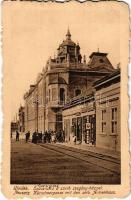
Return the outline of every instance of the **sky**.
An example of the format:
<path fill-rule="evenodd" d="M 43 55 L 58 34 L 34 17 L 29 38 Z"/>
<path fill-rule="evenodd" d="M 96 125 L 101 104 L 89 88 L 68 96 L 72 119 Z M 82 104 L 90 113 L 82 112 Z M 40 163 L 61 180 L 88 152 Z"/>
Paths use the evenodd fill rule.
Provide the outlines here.
<path fill-rule="evenodd" d="M 50 56 L 54 56 L 59 45 L 65 38 L 68 27 L 69 27 L 72 37 L 73 42 L 79 42 L 82 56 L 86 54 L 87 62 L 91 53 L 99 49 L 99 51 L 108 53 L 108 57 L 113 66 L 116 67 L 121 61 L 121 50 L 126 43 L 122 43 L 124 37 L 122 32 L 124 28 L 127 28 L 126 21 L 124 16 L 126 8 L 121 9 L 121 5 L 115 3 L 105 2 L 93 3 L 93 2 L 82 4 L 76 2 L 60 4 L 56 3 L 40 3 L 36 2 L 32 3 L 18 2 L 4 2 L 3 11 L 3 41 L 4 75 L 7 87 L 10 92 L 10 104 L 11 118 L 13 119 L 15 114 L 18 110 L 19 106 L 24 103 L 23 99 L 23 95 L 29 88 L 30 84 L 34 83 L 37 77 L 37 74 L 41 72 L 47 61 Z"/>

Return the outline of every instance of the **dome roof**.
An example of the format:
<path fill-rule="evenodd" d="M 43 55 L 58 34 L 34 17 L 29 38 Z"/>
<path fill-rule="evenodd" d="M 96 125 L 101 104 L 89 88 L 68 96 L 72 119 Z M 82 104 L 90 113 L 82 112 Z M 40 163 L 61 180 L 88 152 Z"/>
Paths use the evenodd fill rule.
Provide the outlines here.
<path fill-rule="evenodd" d="M 71 39 L 71 35 L 69 29 L 68 30 L 66 35 L 66 39 L 64 40 L 63 41 L 59 46 L 59 47 L 64 46 L 76 46 L 75 41 L 74 43 Z M 58 49 L 59 49 L 59 48 L 58 47 Z"/>
<path fill-rule="evenodd" d="M 64 40 L 61 45 L 62 46 L 68 46 L 66 45 L 72 46 L 76 46 L 76 44 L 71 40 Z"/>

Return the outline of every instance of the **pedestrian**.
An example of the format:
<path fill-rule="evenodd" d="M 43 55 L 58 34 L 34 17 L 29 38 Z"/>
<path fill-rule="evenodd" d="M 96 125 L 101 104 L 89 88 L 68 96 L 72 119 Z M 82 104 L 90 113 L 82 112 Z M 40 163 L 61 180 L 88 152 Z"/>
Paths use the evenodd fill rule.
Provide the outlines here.
<path fill-rule="evenodd" d="M 27 143 L 30 137 L 30 132 L 29 131 L 25 134 L 26 136 L 26 143 Z"/>
<path fill-rule="evenodd" d="M 54 143 L 55 143 L 56 139 L 56 135 L 55 131 L 52 131 L 51 136 L 51 142 Z"/>
<path fill-rule="evenodd" d="M 42 130 L 39 134 L 39 139 L 41 143 L 42 141 Z"/>
<path fill-rule="evenodd" d="M 37 137 L 38 135 L 38 144 L 40 141 L 40 136 L 41 138 L 39 131 Z"/>
<path fill-rule="evenodd" d="M 43 132 L 42 137 L 42 142 L 45 143 L 45 132 Z"/>
<path fill-rule="evenodd" d="M 34 132 L 32 135 L 32 143 L 34 143 Z"/>
<path fill-rule="evenodd" d="M 35 131 L 32 136 L 32 143 L 37 143 L 37 135 L 36 131 Z"/>
<path fill-rule="evenodd" d="M 48 134 L 47 129 L 44 134 L 44 143 L 47 143 L 48 138 Z"/>
<path fill-rule="evenodd" d="M 39 134 L 40 133 L 36 132 L 36 136 L 35 143 L 37 144 L 39 141 Z"/>
<path fill-rule="evenodd" d="M 73 136 L 73 141 L 76 146 L 76 135 Z"/>
<path fill-rule="evenodd" d="M 51 143 L 51 131 L 50 129 L 47 133 L 47 137 L 48 143 Z"/>
<path fill-rule="evenodd" d="M 48 131 L 46 129 L 45 134 L 45 143 L 49 142 L 48 141 Z"/>
<path fill-rule="evenodd" d="M 19 133 L 17 129 L 16 132 L 16 141 L 19 141 Z"/>

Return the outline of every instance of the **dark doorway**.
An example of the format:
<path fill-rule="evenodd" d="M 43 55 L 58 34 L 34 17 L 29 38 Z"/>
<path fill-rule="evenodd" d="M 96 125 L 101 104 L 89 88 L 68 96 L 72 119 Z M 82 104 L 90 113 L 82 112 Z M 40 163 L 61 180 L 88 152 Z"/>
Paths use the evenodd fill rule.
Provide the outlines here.
<path fill-rule="evenodd" d="M 82 141 L 82 117 L 78 117 L 77 120 L 77 141 Z"/>
<path fill-rule="evenodd" d="M 56 116 L 56 131 L 59 131 L 63 129 L 62 124 L 62 114 L 57 113 Z"/>

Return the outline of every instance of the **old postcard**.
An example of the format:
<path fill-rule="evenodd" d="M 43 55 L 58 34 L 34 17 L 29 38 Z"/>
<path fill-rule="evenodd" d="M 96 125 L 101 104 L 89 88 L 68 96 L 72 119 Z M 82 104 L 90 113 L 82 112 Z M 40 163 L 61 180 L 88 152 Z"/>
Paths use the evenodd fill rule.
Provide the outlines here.
<path fill-rule="evenodd" d="M 2 35 L 3 49 L 3 103 L 4 119 L 3 142 L 2 185 L 2 191 L 5 196 L 9 198 L 18 199 L 25 197 L 36 199 L 43 197 L 63 198 L 67 197 L 92 198 L 107 198 L 124 197 L 128 195 L 130 190 L 129 151 L 128 118 L 128 78 L 129 50 L 129 8 L 127 4 L 123 2 L 110 1 L 88 2 L 83 3 L 72 1 L 63 3 L 51 2 L 25 1 L 4 1 L 2 6 L 2 24 L 3 30 Z"/>

